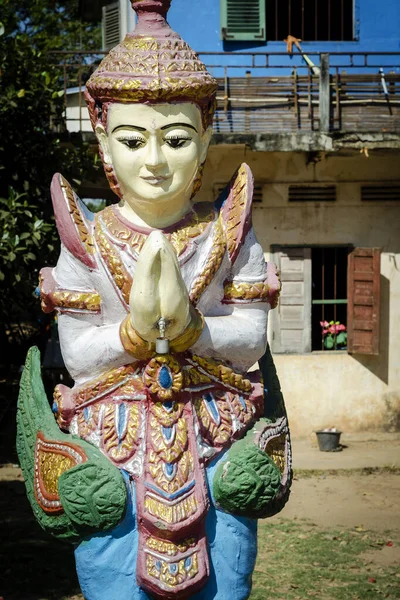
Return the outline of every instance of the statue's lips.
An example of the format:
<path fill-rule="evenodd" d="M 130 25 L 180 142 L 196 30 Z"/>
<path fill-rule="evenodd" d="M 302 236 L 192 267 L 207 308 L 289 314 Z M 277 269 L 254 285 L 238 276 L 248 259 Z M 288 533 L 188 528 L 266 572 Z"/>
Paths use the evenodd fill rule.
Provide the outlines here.
<path fill-rule="evenodd" d="M 141 179 L 153 185 L 158 185 L 163 183 L 169 179 L 169 177 L 165 176 L 150 176 L 148 177 L 141 177 Z"/>

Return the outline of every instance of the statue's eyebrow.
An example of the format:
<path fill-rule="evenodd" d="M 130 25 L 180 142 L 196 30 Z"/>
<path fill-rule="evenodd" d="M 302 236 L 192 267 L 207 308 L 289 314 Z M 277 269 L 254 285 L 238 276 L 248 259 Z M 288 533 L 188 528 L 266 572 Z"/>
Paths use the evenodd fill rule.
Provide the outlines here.
<path fill-rule="evenodd" d="M 169 128 L 178 127 L 183 127 L 193 129 L 197 134 L 197 129 L 193 126 L 191 124 L 187 123 L 177 122 L 179 123 L 175 123 L 164 125 L 166 126 L 161 127 L 161 130 L 165 130 Z"/>
<path fill-rule="evenodd" d="M 176 122 L 178 123 L 174 123 L 168 124 L 160 128 L 163 131 L 170 128 L 183 127 L 188 128 L 194 130 L 197 134 L 197 129 L 192 125 L 188 123 Z M 112 132 L 113 133 L 121 129 L 129 129 L 136 130 L 142 132 L 147 132 L 146 128 L 141 127 L 136 125 L 121 124 L 113 129 Z"/>
<path fill-rule="evenodd" d="M 137 126 L 138 125 L 128 125 L 124 124 L 116 127 L 112 130 L 112 134 L 120 129 L 131 129 L 136 130 L 141 132 L 145 132 L 146 130 L 145 128 Z"/>

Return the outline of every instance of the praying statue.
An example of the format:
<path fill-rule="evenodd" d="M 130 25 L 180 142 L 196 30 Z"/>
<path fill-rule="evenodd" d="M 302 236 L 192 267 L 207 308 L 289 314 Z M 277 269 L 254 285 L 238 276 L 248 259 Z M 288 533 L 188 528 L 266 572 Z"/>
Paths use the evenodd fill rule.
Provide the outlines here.
<path fill-rule="evenodd" d="M 32 509 L 41 526 L 60 539 L 73 543 L 79 581 L 85 600 L 141 600 L 154 599 L 243 600 L 249 597 L 257 550 L 257 519 L 277 514 L 287 501 L 292 477 L 290 440 L 283 398 L 267 342 L 267 317 L 278 301 L 280 282 L 274 265 L 266 260 L 253 230 L 251 214 L 253 180 L 249 167 L 242 163 L 216 202 L 196 202 L 211 134 L 218 84 L 189 46 L 167 25 L 166 16 L 171 0 L 131 0 L 138 17 L 136 28 L 106 56 L 88 81 L 85 96 L 108 182 L 120 201 L 93 215 L 61 174 L 55 174 L 50 188 L 62 251 L 56 266 L 40 272 L 40 299 L 45 313 L 56 311 L 62 355 L 75 386 L 56 385 L 51 406 L 41 380 L 39 350 L 31 348 L 22 377 L 19 402 L 17 448 Z"/>

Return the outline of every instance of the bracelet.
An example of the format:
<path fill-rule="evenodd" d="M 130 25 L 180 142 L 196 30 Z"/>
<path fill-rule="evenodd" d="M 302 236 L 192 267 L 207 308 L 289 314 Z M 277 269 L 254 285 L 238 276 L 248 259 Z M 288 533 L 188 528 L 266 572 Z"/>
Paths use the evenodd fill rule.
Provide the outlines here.
<path fill-rule="evenodd" d="M 125 350 L 134 357 L 139 360 L 148 360 L 155 354 L 155 344 L 147 341 L 140 337 L 132 325 L 129 313 L 126 318 L 121 323 L 119 332 L 121 341 Z"/>
<path fill-rule="evenodd" d="M 193 345 L 199 338 L 204 328 L 204 317 L 200 311 L 192 305 L 190 305 L 190 311 L 191 319 L 189 324 L 183 332 L 173 340 L 170 343 L 171 350 L 178 353 L 184 352 Z"/>

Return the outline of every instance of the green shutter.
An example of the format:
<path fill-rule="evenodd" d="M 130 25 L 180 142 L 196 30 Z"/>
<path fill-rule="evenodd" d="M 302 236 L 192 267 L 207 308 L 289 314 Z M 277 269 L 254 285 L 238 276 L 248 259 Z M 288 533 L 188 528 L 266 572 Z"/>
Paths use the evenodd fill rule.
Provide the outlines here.
<path fill-rule="evenodd" d="M 266 27 L 265 4 L 266 0 L 220 0 L 221 14 L 221 38 L 226 41 L 235 40 L 251 41 L 252 40 L 266 40 Z"/>

